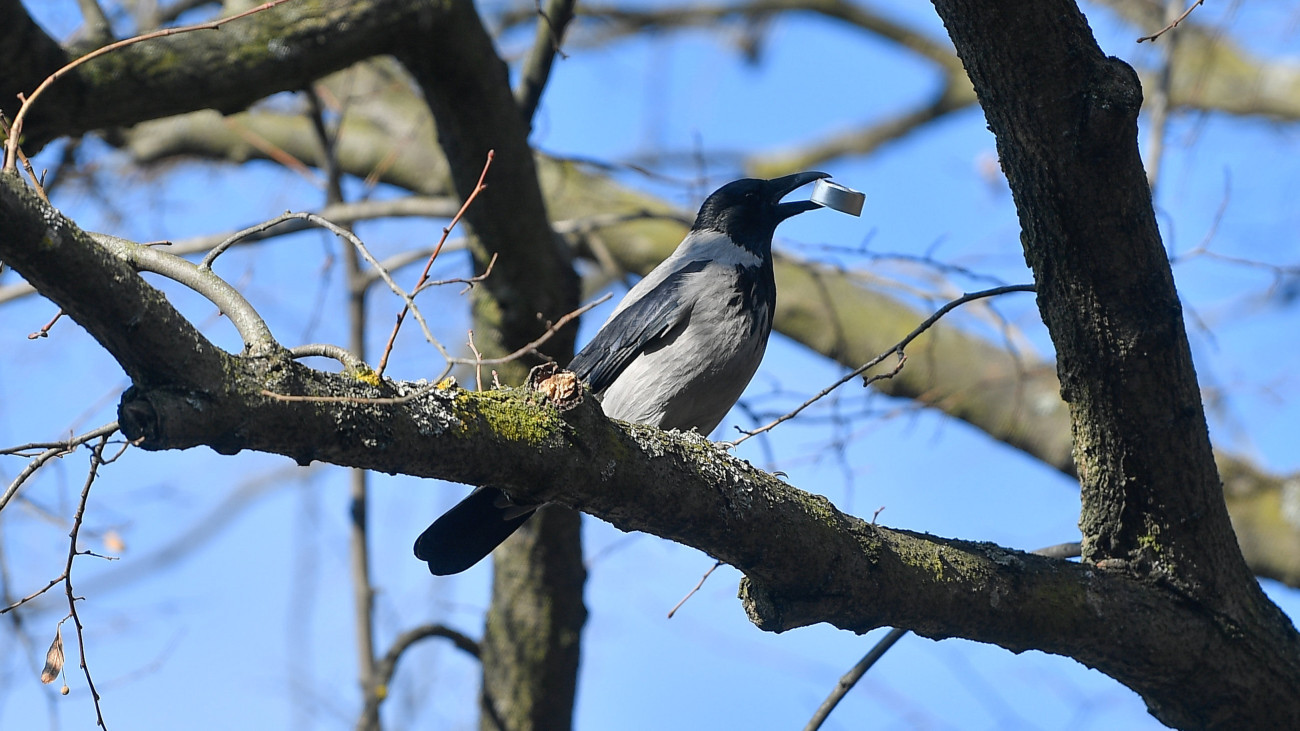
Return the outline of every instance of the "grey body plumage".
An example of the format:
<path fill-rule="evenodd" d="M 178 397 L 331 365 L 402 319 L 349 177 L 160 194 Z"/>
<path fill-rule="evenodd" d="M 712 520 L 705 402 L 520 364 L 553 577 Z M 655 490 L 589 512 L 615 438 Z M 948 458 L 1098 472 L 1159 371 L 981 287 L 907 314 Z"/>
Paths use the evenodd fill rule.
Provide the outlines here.
<path fill-rule="evenodd" d="M 743 179 L 725 185 L 706 199 L 691 230 L 676 251 L 630 290 L 593 339 L 573 359 L 569 366 L 600 399 L 607 417 L 669 429 L 695 429 L 707 435 L 721 422 L 744 390 L 760 364 L 771 328 L 776 296 L 770 244 L 777 225 L 793 215 L 820 207 L 811 201 L 779 202 L 782 197 L 801 186 L 829 175 L 807 171 L 771 180 Z M 477 563 L 527 519 L 529 512 L 509 503 L 501 490 L 481 487 L 430 526 L 415 543 L 415 555 L 429 563 L 430 572 L 440 575 L 460 572 Z"/>

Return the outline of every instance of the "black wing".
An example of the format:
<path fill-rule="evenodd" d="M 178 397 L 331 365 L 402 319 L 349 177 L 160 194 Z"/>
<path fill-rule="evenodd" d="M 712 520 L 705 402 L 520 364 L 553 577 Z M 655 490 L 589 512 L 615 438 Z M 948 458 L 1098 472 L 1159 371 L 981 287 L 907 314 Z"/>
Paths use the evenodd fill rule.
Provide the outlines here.
<path fill-rule="evenodd" d="M 705 259 L 688 263 L 606 323 L 592 340 L 570 362 L 569 368 L 586 381 L 594 392 L 600 393 L 609 387 L 635 357 L 689 315 L 690 306 L 682 303 L 677 294 L 683 283 L 683 275 L 702 271 L 709 262 Z"/>

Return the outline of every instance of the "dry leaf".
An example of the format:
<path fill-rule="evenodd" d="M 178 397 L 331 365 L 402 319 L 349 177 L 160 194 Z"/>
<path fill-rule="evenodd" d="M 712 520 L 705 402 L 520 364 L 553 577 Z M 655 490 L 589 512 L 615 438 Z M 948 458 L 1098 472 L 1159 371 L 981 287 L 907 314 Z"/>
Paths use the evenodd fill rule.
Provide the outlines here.
<path fill-rule="evenodd" d="M 41 675 L 41 681 L 47 684 L 52 682 L 61 674 L 64 664 L 65 658 L 61 636 L 61 629 L 56 629 L 56 636 L 47 653 L 45 665 Z"/>

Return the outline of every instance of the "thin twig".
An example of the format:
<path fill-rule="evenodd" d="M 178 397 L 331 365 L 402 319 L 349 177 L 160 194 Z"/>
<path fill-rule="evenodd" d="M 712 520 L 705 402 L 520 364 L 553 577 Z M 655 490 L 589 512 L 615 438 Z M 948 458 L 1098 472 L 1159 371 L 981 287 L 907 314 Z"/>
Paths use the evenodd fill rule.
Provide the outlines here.
<path fill-rule="evenodd" d="M 414 304 L 412 295 L 402 290 L 360 239 L 350 230 L 315 214 L 302 214 L 304 219 L 327 229 L 349 241 L 389 287 L 391 291 L 404 301 L 406 308 L 410 310 L 420 327 L 427 341 L 437 349 L 444 359 L 450 359 L 450 355 L 441 343 L 434 336 L 427 322 L 418 308 Z M 382 375 L 382 369 L 376 369 L 377 374 Z"/>
<path fill-rule="evenodd" d="M 837 705 L 875 663 L 900 639 L 910 630 L 895 628 L 891 628 L 884 638 L 877 642 L 871 649 L 857 664 L 841 677 L 832 691 L 822 703 L 804 728 L 804 731 L 817 731 Z"/>
<path fill-rule="evenodd" d="M 467 343 L 470 350 L 474 356 L 472 363 L 475 368 L 475 391 L 482 391 L 482 357 L 474 342 L 474 333 L 472 329 L 467 331 Z"/>
<path fill-rule="evenodd" d="M 413 291 L 417 293 L 428 278 L 430 269 L 441 251 L 447 238 L 473 202 L 485 187 L 484 181 L 495 156 L 494 150 L 489 150 L 485 164 L 475 187 L 447 226 L 443 228 L 442 236 L 430 255 Z M 385 370 L 396 338 L 408 310 L 414 306 L 409 297 L 399 313 L 376 370 L 381 377 Z M 445 358 L 447 353 L 443 352 Z"/>
<path fill-rule="evenodd" d="M 412 292 L 412 297 L 427 289 L 448 284 L 457 283 L 466 284 L 466 288 L 459 293 L 462 295 L 469 291 L 476 284 L 485 281 L 491 274 L 493 268 L 498 258 L 499 253 L 494 252 L 492 256 L 484 270 L 481 274 L 466 278 L 454 278 L 443 280 L 427 280 Z"/>
<path fill-rule="evenodd" d="M 1204 0 L 1198 0 L 1190 6 L 1177 18 L 1160 30 L 1153 34 L 1148 36 L 1144 36 L 1137 39 L 1138 44 L 1145 41 L 1154 41 L 1177 26 L 1190 15 L 1195 8 L 1203 4 Z"/>
<path fill-rule="evenodd" d="M 93 59 L 124 47 L 147 40 L 199 30 L 215 30 L 228 23 L 282 4 L 289 0 L 272 0 L 262 5 L 230 16 L 207 22 L 179 28 L 167 28 L 116 42 L 97 49 L 68 63 L 45 78 L 31 94 L 24 97 L 20 108 L 14 119 L 5 148 L 4 171 L 14 170 L 18 147 L 26 115 L 34 102 L 49 86 L 78 66 Z"/>
<path fill-rule="evenodd" d="M 3 608 L 0 608 L 0 615 L 13 610 L 39 597 L 63 581 L 67 575 L 65 573 L 53 579 L 44 587 Z"/>
<path fill-rule="evenodd" d="M 458 631 L 440 624 L 430 624 L 408 630 L 397 637 L 385 655 L 376 665 L 375 680 L 377 687 L 386 687 L 394 675 L 398 661 L 407 650 L 422 640 L 438 637 L 449 639 L 456 648 L 475 658 L 480 658 L 480 647 L 478 642 Z M 366 705 L 360 717 L 362 719 L 373 717 L 385 696 L 376 695 L 366 699 Z"/>
<path fill-rule="evenodd" d="M 696 586 L 681 599 L 667 614 L 667 618 L 671 619 L 680 608 L 695 594 L 700 590 L 705 582 L 716 569 L 723 565 L 723 562 L 719 560 L 707 571 L 702 576 Z"/>
<path fill-rule="evenodd" d="M 0 512 L 7 505 L 22 484 L 38 469 L 51 459 L 71 452 L 81 445 L 98 438 L 106 438 L 118 430 L 118 423 L 114 421 L 89 432 L 62 442 L 26 445 L 1 451 L 0 454 L 13 454 L 40 448 L 46 450 L 34 457 L 12 482 L 0 498 Z"/>
<path fill-rule="evenodd" d="M 37 331 L 28 334 L 28 339 L 33 340 L 47 337 L 50 330 L 65 314 L 64 309 L 59 309 L 53 317 Z"/>
<path fill-rule="evenodd" d="M 104 463 L 102 456 L 103 450 L 109 440 L 104 435 L 92 451 L 90 468 L 82 491 L 69 536 L 70 540 L 69 549 L 64 572 L 64 585 L 71 616 L 74 621 L 79 646 L 80 666 L 87 680 L 96 711 L 97 725 L 107 731 L 100 704 L 100 696 L 94 684 L 86 659 L 84 632 L 76 607 L 77 598 L 74 593 L 71 578 L 71 572 L 73 561 L 78 554 L 77 541 L 84 516 L 90 489 L 97 475 L 99 465 Z"/>
<path fill-rule="evenodd" d="M 525 355 L 534 353 L 563 327 L 576 318 L 597 306 L 609 300 L 613 294 L 607 293 L 601 297 L 561 317 L 536 339 L 513 352 L 505 356 L 485 359 L 477 357 L 473 359 L 463 358 L 453 358 L 448 361 L 456 365 L 498 365 L 511 362 Z"/>
<path fill-rule="evenodd" d="M 21 149 L 17 147 L 16 151 L 19 159 L 22 163 L 25 171 L 29 176 L 32 181 L 33 186 L 38 195 L 44 202 L 49 203 L 48 195 L 43 181 L 40 176 L 37 176 L 28 158 Z M 4 132 L 7 138 L 13 134 L 7 117 L 2 113 L 0 113 L 0 127 Z"/>
<path fill-rule="evenodd" d="M 864 387 L 875 381 L 891 378 L 899 372 L 906 360 L 905 349 L 912 341 L 931 327 L 946 314 L 957 307 L 974 300 L 1015 292 L 1035 292 L 1034 284 L 1003 286 L 966 294 L 945 304 L 896 344 L 827 387 L 791 411 L 757 429 L 750 431 L 742 431 L 741 437 L 729 443 L 733 447 L 756 435 L 766 432 L 791 419 L 839 387 L 879 364 L 891 355 L 897 355 L 898 361 L 894 369 L 887 373 L 874 375 L 864 380 Z"/>
<path fill-rule="evenodd" d="M 303 213 L 293 213 L 287 211 L 281 215 L 246 228 L 230 235 L 214 247 L 200 260 L 198 267 L 205 269 L 210 269 L 217 258 L 229 248 L 243 239 L 263 233 L 276 226 L 291 220 L 305 218 L 307 214 Z"/>

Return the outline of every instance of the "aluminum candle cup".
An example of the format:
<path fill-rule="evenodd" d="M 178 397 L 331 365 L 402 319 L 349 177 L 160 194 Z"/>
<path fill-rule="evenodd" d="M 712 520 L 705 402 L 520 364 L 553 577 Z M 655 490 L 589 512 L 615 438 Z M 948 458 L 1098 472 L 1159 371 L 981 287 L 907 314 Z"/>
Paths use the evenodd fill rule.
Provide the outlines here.
<path fill-rule="evenodd" d="M 865 200 L 865 194 L 823 179 L 816 181 L 810 197 L 811 201 L 823 206 L 854 216 L 860 216 Z"/>

